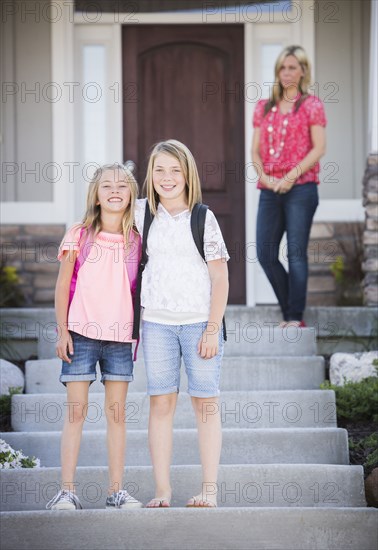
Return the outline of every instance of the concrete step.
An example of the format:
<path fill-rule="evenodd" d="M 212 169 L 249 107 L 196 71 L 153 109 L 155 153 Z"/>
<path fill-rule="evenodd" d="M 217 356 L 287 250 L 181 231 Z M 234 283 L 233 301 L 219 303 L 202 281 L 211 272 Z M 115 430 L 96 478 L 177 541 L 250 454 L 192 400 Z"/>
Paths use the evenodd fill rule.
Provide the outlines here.
<path fill-rule="evenodd" d="M 334 392 L 329 390 L 289 390 L 285 391 L 246 391 L 222 392 L 218 403 L 204 403 L 202 418 L 205 423 L 216 411 L 220 411 L 222 423 L 225 428 L 301 428 L 310 427 L 323 428 L 336 427 L 336 408 Z M 73 415 L 75 404 L 68 405 L 66 394 L 25 394 L 12 396 L 12 426 L 15 431 L 61 431 L 66 413 Z M 113 413 L 117 417 L 125 409 L 127 429 L 148 429 L 149 397 L 144 393 L 135 393 L 128 395 L 127 404 L 116 404 Z M 106 419 L 104 411 L 104 393 L 91 393 L 87 409 L 88 420 L 84 424 L 84 428 L 90 430 L 106 430 Z M 180 393 L 175 418 L 175 428 L 196 428 L 196 423 L 190 397 L 187 393 Z"/>
<path fill-rule="evenodd" d="M 325 428 L 259 429 L 237 429 L 223 429 L 223 444 L 221 458 L 222 464 L 271 464 L 275 463 L 296 464 L 349 464 L 347 431 L 339 428 Z M 42 466 L 60 466 L 60 432 L 5 432 L 0 437 L 16 449 L 22 449 L 25 455 L 40 457 Z M 87 430 L 83 432 L 78 466 L 103 466 L 107 464 L 105 431 L 91 431 Z M 174 435 L 174 444 L 172 464 L 200 464 L 197 439 L 197 430 L 187 429 L 176 429 Z M 126 464 L 130 466 L 139 465 L 150 465 L 148 447 L 147 430 L 129 430 L 127 438 Z"/>
<path fill-rule="evenodd" d="M 291 508 L 221 508 L 206 510 L 178 508 L 152 510 L 148 509 L 111 511 L 105 510 L 88 510 L 58 513 L 49 511 L 5 512 L 2 516 L 2 550 L 39 550 L 43 549 L 56 550 L 112 550 L 116 548 L 132 550 L 148 550 L 155 547 L 161 550 L 191 550 L 195 549 L 208 550 L 334 550 L 376 550 L 378 539 L 377 530 L 378 510 L 365 508 L 319 508 L 315 509 L 299 507 Z"/>
<path fill-rule="evenodd" d="M 213 494 L 217 488 L 218 505 L 229 507 L 257 506 L 262 507 L 285 507 L 289 506 L 312 507 L 365 507 L 363 466 L 350 466 L 307 464 L 303 465 L 282 464 L 256 465 L 220 465 L 217 487 L 208 485 L 207 492 Z M 44 509 L 46 504 L 60 489 L 60 468 L 38 468 L 34 469 L 8 470 L 3 472 L 1 487 L 1 511 L 20 511 Z M 98 509 L 104 507 L 108 486 L 108 472 L 106 467 L 83 467 L 77 469 L 76 484 L 76 492 L 84 509 Z M 201 486 L 201 467 L 194 465 L 172 466 L 171 475 L 173 491 L 172 506 L 184 506 L 191 494 L 198 492 Z M 125 487 L 129 493 L 145 504 L 154 495 L 153 467 L 145 466 L 128 467 L 125 472 Z"/>
<path fill-rule="evenodd" d="M 298 328 L 294 327 L 282 328 L 277 327 L 278 322 L 270 322 L 250 321 L 248 310 L 242 313 L 238 311 L 231 315 L 227 315 L 227 341 L 224 354 L 230 356 L 238 356 L 242 355 L 259 356 L 269 355 L 280 356 L 307 356 L 316 354 L 316 335 L 315 328 Z M 38 339 L 38 358 L 52 358 L 56 356 L 55 349 L 57 336 L 55 328 L 51 327 L 43 330 Z"/>
<path fill-rule="evenodd" d="M 239 357 L 224 357 L 222 366 L 221 383 L 221 390 L 264 390 L 317 389 L 325 378 L 325 369 L 324 358 L 319 356 L 285 357 L 255 357 L 241 356 Z M 54 393 L 66 393 L 66 388 L 58 381 L 61 369 L 61 361 L 55 358 L 48 360 L 31 360 L 26 362 L 25 371 L 25 390 L 27 394 Z M 140 391 L 146 391 L 146 378 L 142 353 L 134 366 L 134 380 L 129 386 L 129 392 Z M 98 379 L 90 387 L 90 392 L 102 392 L 104 387 L 99 380 L 99 372 Z M 187 390 L 187 379 L 183 366 L 181 372 L 181 388 Z"/>

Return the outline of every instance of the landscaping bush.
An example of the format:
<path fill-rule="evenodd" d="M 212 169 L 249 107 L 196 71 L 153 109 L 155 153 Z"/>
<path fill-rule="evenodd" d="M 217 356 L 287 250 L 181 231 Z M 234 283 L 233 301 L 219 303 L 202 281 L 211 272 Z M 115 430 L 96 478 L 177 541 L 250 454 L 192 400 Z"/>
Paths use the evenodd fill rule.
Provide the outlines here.
<path fill-rule="evenodd" d="M 370 377 L 358 382 L 346 382 L 344 386 L 336 386 L 327 381 L 322 384 L 320 388 L 334 390 L 336 395 L 337 417 L 341 421 L 345 420 L 354 422 L 367 421 L 371 421 L 378 422 L 378 377 Z"/>
<path fill-rule="evenodd" d="M 22 393 L 22 388 L 18 387 L 14 388 L 9 388 L 9 395 L 0 395 L 0 431 L 12 431 L 11 424 L 11 405 L 12 395 Z"/>
<path fill-rule="evenodd" d="M 348 430 L 349 440 L 350 463 L 353 464 L 363 465 L 366 478 L 372 470 L 378 466 L 378 433 L 377 429 L 378 417 L 378 377 L 370 377 L 358 382 L 346 382 L 344 386 L 336 386 L 327 381 L 321 385 L 321 389 L 330 389 L 335 391 L 336 399 L 337 421 L 339 426 Z M 372 363 L 376 365 L 376 360 Z"/>

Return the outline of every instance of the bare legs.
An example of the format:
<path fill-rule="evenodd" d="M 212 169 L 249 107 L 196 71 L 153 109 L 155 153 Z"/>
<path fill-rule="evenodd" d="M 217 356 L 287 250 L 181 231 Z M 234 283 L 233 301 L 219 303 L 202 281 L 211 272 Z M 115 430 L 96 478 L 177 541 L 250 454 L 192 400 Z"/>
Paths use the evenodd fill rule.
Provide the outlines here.
<path fill-rule="evenodd" d="M 123 488 L 123 481 L 125 457 L 126 439 L 126 428 L 125 405 L 128 388 L 128 382 L 112 381 L 105 381 L 105 412 L 107 420 L 107 443 L 108 457 L 109 479 L 109 494 L 117 492 Z"/>
<path fill-rule="evenodd" d="M 81 440 L 83 424 L 87 413 L 89 382 L 85 381 L 80 381 L 76 382 L 67 382 L 67 408 L 61 440 L 61 454 L 62 476 L 62 489 L 75 492 L 75 485 L 74 481 Z"/>
<path fill-rule="evenodd" d="M 190 502 L 194 499 L 190 500 L 188 504 L 196 504 L 200 506 L 208 506 L 212 504 L 216 505 L 217 501 L 217 478 L 222 442 L 221 421 L 218 401 L 218 397 L 208 398 L 202 398 L 192 397 L 192 404 L 196 415 L 198 434 L 200 455 L 202 467 L 202 489 L 200 493 L 194 497 L 195 502 Z"/>
<path fill-rule="evenodd" d="M 170 467 L 172 452 L 173 430 L 173 419 L 176 407 L 177 399 L 177 393 L 167 394 L 168 395 L 151 396 L 150 401 L 149 432 L 149 443 L 154 472 L 155 486 L 155 498 L 148 503 L 147 507 L 162 507 L 169 506 L 171 496 L 170 473 Z"/>
<path fill-rule="evenodd" d="M 168 506 L 171 496 L 170 467 L 172 452 L 173 428 L 173 419 L 177 402 L 177 393 L 158 396 L 151 396 L 150 403 L 149 435 L 149 443 L 154 472 L 156 490 L 154 499 L 148 503 L 148 507 Z M 220 415 L 218 403 L 218 398 L 202 398 L 192 397 L 192 403 L 196 416 L 200 454 L 202 467 L 202 490 L 195 498 L 197 506 L 210 506 L 216 504 L 217 478 L 222 439 Z M 193 504 L 189 501 L 189 505 Z"/>
<path fill-rule="evenodd" d="M 107 420 L 107 439 L 109 474 L 109 494 L 122 488 L 123 484 L 124 461 L 126 440 L 125 405 L 128 387 L 128 382 L 114 381 L 105 381 L 105 412 Z M 83 425 L 88 410 L 88 398 L 89 382 L 84 381 L 67 383 L 67 408 L 61 440 L 62 489 L 74 492 L 75 486 L 74 480 L 80 447 Z"/>

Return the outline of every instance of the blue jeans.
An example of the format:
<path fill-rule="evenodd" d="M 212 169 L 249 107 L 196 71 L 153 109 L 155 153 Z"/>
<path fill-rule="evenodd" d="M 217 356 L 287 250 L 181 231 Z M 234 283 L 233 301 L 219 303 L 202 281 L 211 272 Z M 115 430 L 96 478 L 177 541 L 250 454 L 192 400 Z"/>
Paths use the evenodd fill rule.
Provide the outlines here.
<path fill-rule="evenodd" d="M 106 380 L 115 381 L 129 382 L 133 380 L 133 371 L 132 348 L 131 343 L 114 341 L 108 341 L 92 339 L 72 331 L 70 332 L 73 342 L 74 355 L 70 355 L 71 363 L 62 360 L 62 367 L 60 380 L 65 386 L 67 382 L 78 381 L 88 381 L 91 383 L 96 380 L 96 365 L 98 361 L 101 372 L 101 381 L 104 385 Z"/>
<path fill-rule="evenodd" d="M 317 184 L 313 182 L 295 185 L 287 194 L 279 194 L 267 189 L 261 189 L 257 219 L 256 243 L 258 259 L 275 293 L 282 311 L 284 320 L 302 320 L 306 302 L 308 271 L 308 264 L 307 249 L 313 217 L 319 202 Z M 289 272 L 287 272 L 279 260 L 279 246 L 285 230 L 287 234 L 287 255 L 289 266 Z"/>

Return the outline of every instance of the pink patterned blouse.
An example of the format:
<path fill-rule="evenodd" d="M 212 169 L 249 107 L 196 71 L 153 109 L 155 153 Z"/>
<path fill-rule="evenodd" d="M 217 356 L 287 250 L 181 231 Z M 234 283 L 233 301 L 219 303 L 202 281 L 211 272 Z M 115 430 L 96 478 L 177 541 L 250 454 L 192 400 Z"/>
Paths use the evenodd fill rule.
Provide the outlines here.
<path fill-rule="evenodd" d="M 260 156 L 263 163 L 265 173 L 280 179 L 302 160 L 312 148 L 310 127 L 316 125 L 326 127 L 326 118 L 322 101 L 314 96 L 309 96 L 302 104 L 296 113 L 293 108 L 289 114 L 282 114 L 279 108 L 274 108 L 264 116 L 264 108 L 268 100 L 260 100 L 256 106 L 253 118 L 253 128 L 260 127 Z M 319 183 L 319 162 L 298 178 L 294 184 L 302 184 L 310 181 Z M 257 187 L 262 190 L 264 186 L 259 181 Z"/>

